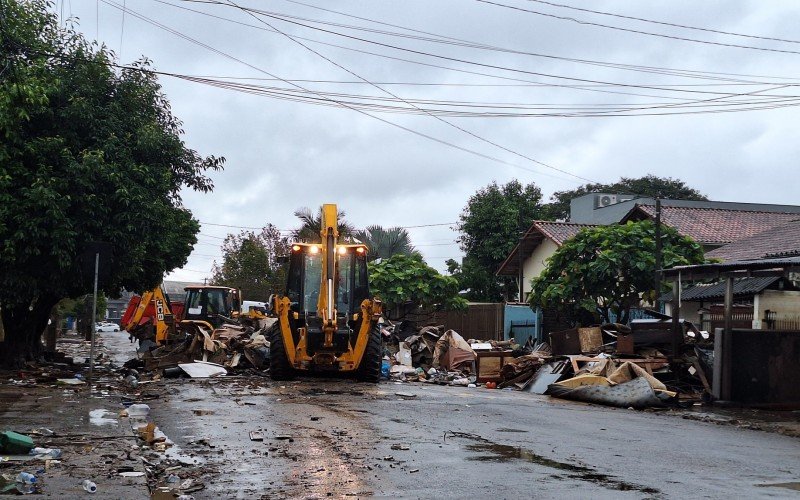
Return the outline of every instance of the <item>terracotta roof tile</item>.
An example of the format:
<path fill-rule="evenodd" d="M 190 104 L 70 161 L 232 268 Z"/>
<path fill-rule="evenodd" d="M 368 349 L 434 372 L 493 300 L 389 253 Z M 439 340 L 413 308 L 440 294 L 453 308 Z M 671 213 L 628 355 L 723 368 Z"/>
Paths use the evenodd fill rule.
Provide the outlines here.
<path fill-rule="evenodd" d="M 800 216 L 794 214 L 795 221 L 768 229 L 748 238 L 744 238 L 716 249 L 706 254 L 708 258 L 716 258 L 726 261 L 760 259 L 777 255 L 795 255 L 800 254 Z"/>
<path fill-rule="evenodd" d="M 692 238 L 702 244 L 726 244 L 756 235 L 762 232 L 790 222 L 799 218 L 797 213 L 769 212 L 666 206 L 662 206 L 662 222 L 675 229 L 681 234 Z M 633 209 L 643 212 L 651 219 L 655 219 L 655 207 L 651 205 L 640 205 Z"/>
<path fill-rule="evenodd" d="M 564 222 L 536 221 L 532 225 L 542 232 L 542 233 L 551 239 L 560 246 L 567 240 L 577 235 L 580 230 L 591 227 L 598 227 L 595 225 L 570 223 Z"/>

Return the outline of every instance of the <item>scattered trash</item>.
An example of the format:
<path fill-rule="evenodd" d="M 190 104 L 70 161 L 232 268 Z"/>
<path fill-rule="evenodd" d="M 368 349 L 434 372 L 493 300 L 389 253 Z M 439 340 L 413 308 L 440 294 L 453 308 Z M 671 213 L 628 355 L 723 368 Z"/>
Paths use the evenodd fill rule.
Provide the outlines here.
<path fill-rule="evenodd" d="M 391 447 L 392 450 L 409 450 L 410 448 L 410 446 L 405 444 L 393 444 Z"/>
<path fill-rule="evenodd" d="M 96 493 L 97 489 L 97 485 L 93 482 L 92 481 L 87 479 L 82 482 L 82 486 L 84 490 L 90 493 Z"/>
<path fill-rule="evenodd" d="M 16 477 L 16 482 L 24 484 L 33 484 L 37 482 L 37 477 L 33 474 L 26 472 L 20 472 Z"/>
<path fill-rule="evenodd" d="M 0 432 L 0 449 L 9 454 L 27 454 L 34 446 L 34 442 L 29 436 L 10 431 Z"/>
<path fill-rule="evenodd" d="M 263 441 L 264 439 L 264 435 L 262 431 L 250 431 L 249 433 L 249 437 L 251 441 Z"/>
<path fill-rule="evenodd" d="M 135 477 L 141 477 L 145 475 L 145 473 L 144 472 L 136 471 L 125 471 L 127 472 L 122 472 L 118 473 L 119 476 L 124 477 L 130 478 Z"/>
<path fill-rule="evenodd" d="M 221 365 L 214 363 L 202 361 L 196 361 L 193 363 L 181 363 L 177 365 L 192 378 L 206 378 L 220 376 L 227 374 L 227 370 Z"/>
<path fill-rule="evenodd" d="M 114 415 L 111 411 L 104 409 L 96 409 L 89 412 L 90 422 L 93 425 L 99 426 L 110 425 L 117 425 L 118 423 L 117 419 L 108 417 L 108 415 Z"/>
<path fill-rule="evenodd" d="M 417 395 L 412 393 L 404 392 L 396 392 L 395 395 L 400 397 L 405 398 L 411 399 L 412 398 L 416 398 Z"/>
<path fill-rule="evenodd" d="M 150 414 L 150 409 L 149 405 L 145 404 L 131 404 L 127 409 L 127 415 L 132 418 L 135 417 L 146 417 Z"/>
<path fill-rule="evenodd" d="M 85 381 L 76 377 L 74 378 L 60 378 L 55 381 L 59 385 L 73 385 L 71 386 L 80 385 L 85 385 Z"/>
<path fill-rule="evenodd" d="M 36 458 L 45 459 L 57 459 L 61 458 L 62 454 L 62 450 L 55 448 L 45 448 L 35 447 L 29 451 L 29 455 L 35 456 Z"/>
<path fill-rule="evenodd" d="M 199 416 L 209 415 L 213 415 L 215 412 L 211 410 L 199 409 L 195 409 L 193 410 L 192 410 L 194 415 Z"/>

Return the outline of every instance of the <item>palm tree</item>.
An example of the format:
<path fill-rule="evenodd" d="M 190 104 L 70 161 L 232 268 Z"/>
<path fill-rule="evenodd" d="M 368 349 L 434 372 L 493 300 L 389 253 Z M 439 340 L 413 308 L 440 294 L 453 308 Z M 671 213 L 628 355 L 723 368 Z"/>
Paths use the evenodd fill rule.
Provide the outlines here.
<path fill-rule="evenodd" d="M 387 258 L 393 255 L 399 254 L 410 255 L 417 253 L 410 240 L 410 236 L 406 230 L 400 227 L 395 227 L 384 229 L 382 226 L 374 225 L 362 230 L 354 231 L 353 236 L 368 247 L 368 260 L 374 260 L 380 258 Z"/>
<path fill-rule="evenodd" d="M 321 243 L 320 234 L 322 222 L 321 219 L 321 209 L 315 212 L 306 207 L 301 207 L 293 213 L 302 221 L 301 227 L 292 231 L 292 235 L 295 241 L 302 241 L 310 243 Z M 337 214 L 339 236 L 342 241 L 346 241 L 352 238 L 354 231 L 353 226 L 344 220 L 345 212 L 340 210 Z"/>

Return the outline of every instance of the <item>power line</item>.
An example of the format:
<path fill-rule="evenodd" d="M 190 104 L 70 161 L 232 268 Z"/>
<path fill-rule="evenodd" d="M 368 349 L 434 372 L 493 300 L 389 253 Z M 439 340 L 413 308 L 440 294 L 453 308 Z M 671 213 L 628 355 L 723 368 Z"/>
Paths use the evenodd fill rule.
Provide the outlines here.
<path fill-rule="evenodd" d="M 656 96 L 645 94 L 598 89 L 593 87 L 617 87 L 623 84 L 608 83 L 575 85 L 546 83 L 472 71 L 406 59 L 321 41 L 295 35 L 295 38 L 341 49 L 407 63 L 443 69 L 450 71 L 499 79 L 510 81 L 523 82 L 539 86 L 567 88 L 575 90 L 645 97 L 657 97 L 680 100 L 676 97 Z M 577 62 L 582 62 L 604 66 L 635 70 L 639 68 L 646 72 L 653 72 L 665 74 L 675 74 L 679 76 L 699 77 L 704 74 L 714 75 L 741 76 L 755 78 L 769 78 L 758 75 L 749 75 L 713 72 L 702 72 L 694 70 L 678 70 L 663 68 L 643 66 L 625 65 L 618 63 L 605 63 L 587 60 L 574 59 L 503 49 L 482 45 L 475 45 L 476 47 L 489 50 L 500 50 L 513 53 L 525 54 Z M 154 0 L 160 3 L 206 16 L 249 27 L 275 33 L 275 30 L 254 25 L 177 5 L 172 4 L 163 0 Z M 673 91 L 664 87 L 684 87 L 692 85 L 664 85 L 657 87 L 642 85 L 624 84 L 630 86 L 652 88 L 664 91 Z M 223 5 L 219 1 L 185 0 L 197 3 Z M 750 82 L 734 80 L 755 85 L 760 84 L 769 84 L 765 82 Z M 368 43 L 376 43 L 371 41 L 354 37 L 350 38 Z M 400 47 L 390 46 L 398 50 L 407 50 Z M 348 36 L 339 33 L 321 30 L 343 36 Z M 768 77 L 778 79 L 790 79 L 783 77 Z M 499 68 L 514 72 L 512 68 Z M 264 12 L 257 9 L 249 9 L 255 12 Z M 441 40 L 431 40 L 437 42 Z M 409 30 L 412 28 L 403 28 Z"/>
<path fill-rule="evenodd" d="M 125 22 L 125 17 L 126 11 L 125 13 L 126 0 L 123 0 L 123 4 L 122 19 L 121 23 L 120 44 L 120 60 L 122 59 L 124 34 Z"/>
<path fill-rule="evenodd" d="M 251 11 L 274 15 L 280 17 L 301 20 L 326 25 L 361 31 L 411 39 L 440 44 L 446 44 L 478 49 L 503 52 L 572 62 L 648 73 L 667 74 L 693 78 L 711 78 L 706 75 L 723 76 L 741 76 L 762 78 L 761 76 L 714 72 L 627 64 L 621 63 L 566 57 L 501 47 L 443 35 L 415 29 L 404 26 L 386 23 L 373 19 L 356 16 L 339 11 L 317 7 L 304 3 L 291 0 L 286 0 L 292 3 L 373 23 L 392 27 L 426 36 L 414 35 L 314 19 L 276 12 L 257 9 L 247 9 Z M 154 0 L 164 4 L 251 27 L 252 25 L 214 15 L 209 13 L 172 4 L 163 0 Z M 186 2 L 216 5 L 225 5 L 219 0 L 182 0 Z M 323 42 L 302 38 L 302 39 L 319 43 Z"/>
<path fill-rule="evenodd" d="M 427 112 L 408 101 L 389 91 L 371 82 L 365 78 L 301 42 L 285 32 L 277 30 L 290 40 L 308 50 L 339 68 L 371 85 L 377 89 L 419 110 L 424 112 L 433 118 L 474 138 L 543 167 L 589 182 L 595 182 L 590 179 L 540 161 L 488 139 L 467 129 L 448 121 L 441 117 L 431 113 Z M 244 11 L 273 29 L 278 29 L 248 11 Z M 228 0 L 231 5 L 241 9 L 233 0 Z"/>
<path fill-rule="evenodd" d="M 726 35 L 764 40 L 798 44 L 800 41 L 787 39 L 737 33 L 708 28 L 691 26 L 642 18 L 631 16 L 594 10 L 556 3 L 543 0 L 529 0 L 527 1 L 568 9 L 625 19 L 633 20 L 650 23 L 687 29 Z"/>
<path fill-rule="evenodd" d="M 588 25 L 626 32 L 677 40 L 718 46 L 770 52 L 796 54 L 800 54 L 800 51 L 769 48 L 710 41 L 656 33 L 609 25 L 582 20 L 570 17 L 556 15 L 510 5 L 500 3 L 489 0 L 475 0 L 478 2 L 529 13 L 546 17 L 573 22 L 584 25 Z"/>
<path fill-rule="evenodd" d="M 542 174 L 542 172 L 530 169 L 514 163 L 470 149 L 410 128 L 372 114 L 342 102 L 320 95 L 322 98 L 394 127 L 427 139 L 493 162 L 529 171 L 538 174 Z M 217 54 L 245 65 L 251 68 L 274 78 L 280 78 L 278 76 L 244 61 L 171 28 L 129 9 L 126 11 L 138 18 L 209 50 Z M 281 79 L 283 82 L 309 92 L 314 92 L 298 84 Z M 112 0 L 101 0 L 105 3 L 118 9 L 123 8 Z"/>

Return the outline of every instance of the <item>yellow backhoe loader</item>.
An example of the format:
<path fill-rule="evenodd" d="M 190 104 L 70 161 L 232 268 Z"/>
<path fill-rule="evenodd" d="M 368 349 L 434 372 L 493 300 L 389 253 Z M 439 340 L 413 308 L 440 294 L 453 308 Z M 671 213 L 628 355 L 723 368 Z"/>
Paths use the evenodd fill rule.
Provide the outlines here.
<path fill-rule="evenodd" d="M 121 326 L 133 337 L 141 341 L 150 340 L 160 345 L 176 340 L 182 340 L 182 333 L 197 325 L 202 326 L 210 332 L 227 322 L 249 324 L 266 317 L 262 314 L 251 311 L 247 316 L 240 313 L 241 293 L 238 289 L 220 286 L 193 285 L 185 288 L 186 293 L 184 301 L 170 301 L 162 286 L 157 287 L 138 296 L 132 297 L 126 311 L 121 318 Z"/>
<path fill-rule="evenodd" d="M 357 244 L 339 244 L 336 204 L 327 204 L 322 206 L 321 244 L 296 243 L 292 245 L 285 294 L 274 299 L 273 310 L 279 320 L 269 329 L 271 377 L 276 380 L 289 379 L 299 371 L 352 373 L 361 381 L 375 382 L 379 381 L 382 358 L 382 339 L 377 323 L 382 311 L 380 299 L 369 297 L 369 291 L 366 246 Z"/>

